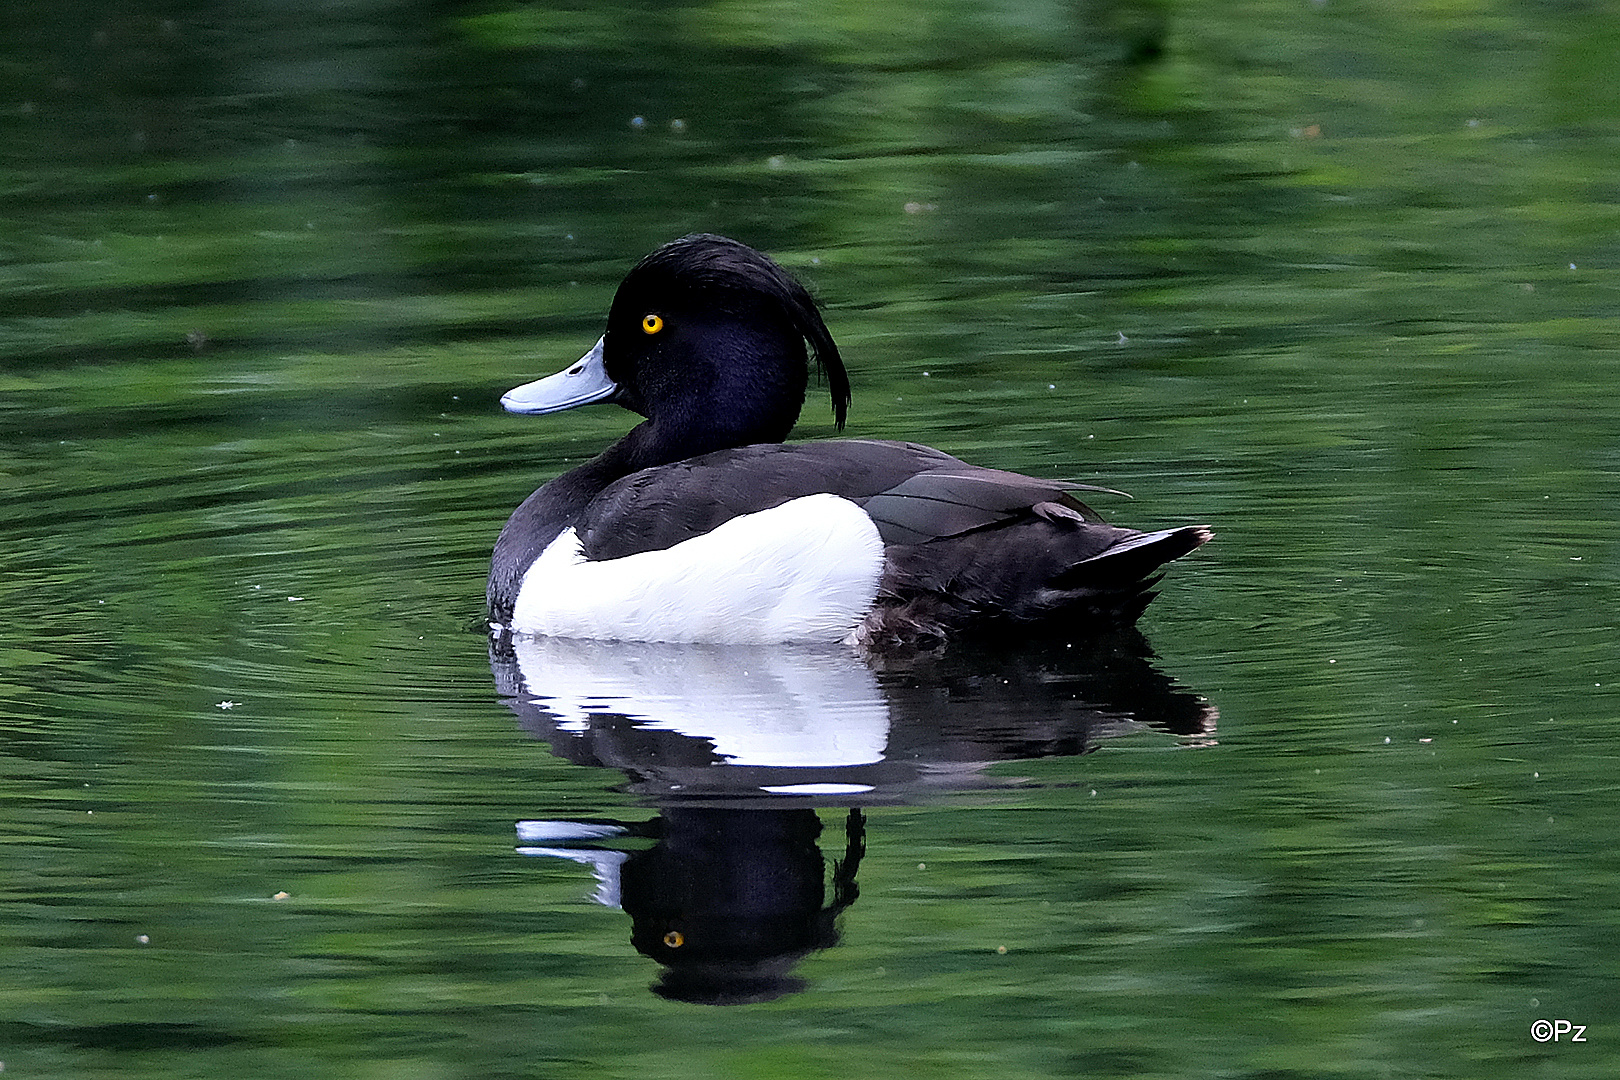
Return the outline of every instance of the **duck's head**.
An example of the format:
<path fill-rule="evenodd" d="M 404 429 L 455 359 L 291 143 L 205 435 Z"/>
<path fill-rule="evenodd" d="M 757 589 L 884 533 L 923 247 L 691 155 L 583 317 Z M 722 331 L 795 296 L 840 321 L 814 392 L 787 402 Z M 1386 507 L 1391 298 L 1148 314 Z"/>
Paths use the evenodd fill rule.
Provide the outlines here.
<path fill-rule="evenodd" d="M 620 284 L 609 312 L 606 330 L 593 349 L 566 370 L 507 392 L 501 402 L 507 410 L 519 413 L 550 413 L 596 402 L 613 402 L 644 416 L 663 438 L 681 443 L 688 456 L 714 449 L 783 440 L 797 420 L 807 388 L 810 349 L 825 374 L 838 427 L 842 428 L 850 398 L 848 379 L 838 351 L 809 293 L 769 257 L 739 242 L 701 233 L 670 242 L 642 259 Z"/>

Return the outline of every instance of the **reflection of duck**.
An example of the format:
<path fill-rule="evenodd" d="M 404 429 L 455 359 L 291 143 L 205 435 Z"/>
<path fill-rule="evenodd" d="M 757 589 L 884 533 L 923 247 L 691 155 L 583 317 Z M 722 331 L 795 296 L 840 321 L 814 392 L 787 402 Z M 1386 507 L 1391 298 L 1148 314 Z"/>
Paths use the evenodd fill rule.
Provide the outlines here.
<path fill-rule="evenodd" d="M 1040 640 L 886 657 L 876 670 L 837 645 L 752 646 L 595 641 L 499 634 L 490 641 L 497 688 L 524 725 L 567 761 L 622 770 L 632 791 L 659 806 L 660 816 L 644 823 L 591 820 L 520 821 L 521 853 L 589 865 L 598 882 L 595 900 L 630 914 L 634 946 L 667 969 L 654 992 L 677 1000 L 721 1004 L 770 1000 L 803 987 L 793 968 L 809 953 L 836 944 L 835 918 L 856 898 L 855 875 L 866 842 L 862 807 L 906 802 L 932 793 L 1020 783 L 989 770 L 995 762 L 1083 754 L 1104 738 L 1150 727 L 1194 743 L 1213 742 L 1216 710 L 1157 671 L 1143 637 L 1131 631 L 1072 644 Z M 817 810 L 836 806 L 848 809 L 844 855 L 832 860 L 830 903 Z"/>
<path fill-rule="evenodd" d="M 615 402 L 648 418 L 598 457 L 544 485 L 516 510 L 496 543 L 488 587 L 490 619 L 521 633 L 663 641 L 769 642 L 849 639 L 870 644 L 936 639 L 956 630 L 989 624 L 1057 624 L 1069 632 L 1133 620 L 1150 598 L 1156 568 L 1204 543 L 1211 534 L 1199 526 L 1143 533 L 1104 524 L 1061 483 L 975 466 L 915 443 L 847 440 L 781 445 L 801 410 L 807 383 L 807 339 L 829 382 L 840 427 L 849 401 L 848 380 L 836 346 L 807 291 L 766 256 L 733 240 L 703 234 L 672 242 L 643 259 L 618 288 L 601 341 L 573 367 L 507 393 L 502 402 L 512 412 L 547 413 L 599 401 Z"/>
<path fill-rule="evenodd" d="M 661 802 L 671 798 L 723 806 L 781 804 L 787 797 L 836 806 L 904 802 L 928 790 L 977 788 L 1005 783 L 987 770 L 995 762 L 1081 754 L 1096 748 L 1100 740 L 1149 728 L 1196 743 L 1213 741 L 1217 710 L 1158 671 L 1147 642 L 1133 630 L 1070 644 L 1043 639 L 891 658 L 875 670 L 841 646 L 761 646 L 587 641 L 522 635 L 492 638 L 491 662 L 499 691 L 527 728 L 568 761 L 622 770 L 632 790 Z"/>
<path fill-rule="evenodd" d="M 632 943 L 638 951 L 664 966 L 664 975 L 654 989 L 662 997 L 705 1004 L 737 1004 L 770 1000 L 802 989 L 804 982 L 790 972 L 808 954 L 837 944 L 836 917 L 857 898 L 856 875 L 865 845 L 864 814 L 852 809 L 846 817 L 844 854 L 832 861 L 833 902 L 826 903 L 826 867 L 817 840 L 823 826 L 813 809 L 748 810 L 666 806 L 659 818 L 645 824 L 552 822 L 519 822 L 519 836 L 532 843 L 519 849 L 526 854 L 566 858 L 592 864 L 600 881 L 597 900 L 622 907 L 632 918 Z M 619 836 L 655 838 L 653 847 L 627 852 L 575 844 L 606 841 Z"/>

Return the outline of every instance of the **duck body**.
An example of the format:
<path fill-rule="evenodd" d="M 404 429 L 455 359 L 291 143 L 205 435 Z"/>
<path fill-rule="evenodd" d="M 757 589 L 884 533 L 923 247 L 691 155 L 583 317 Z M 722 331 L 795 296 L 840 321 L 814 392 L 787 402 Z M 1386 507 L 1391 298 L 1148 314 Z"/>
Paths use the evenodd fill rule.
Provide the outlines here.
<path fill-rule="evenodd" d="M 838 351 L 807 292 L 765 255 L 725 238 L 698 234 L 659 248 L 634 268 L 616 294 L 603 338 L 576 365 L 506 394 L 502 405 L 515 412 L 550 412 L 598 401 L 616 402 L 648 418 L 597 457 L 542 486 L 512 514 L 495 547 L 487 595 L 491 626 L 520 633 L 633 640 L 740 642 L 844 640 L 871 646 L 929 643 L 972 630 L 1048 627 L 1073 634 L 1130 623 L 1150 600 L 1159 566 L 1204 544 L 1211 534 L 1197 525 L 1147 533 L 1107 525 L 1071 493 L 1082 487 L 969 464 L 932 448 L 898 441 L 845 440 L 784 444 L 808 388 L 809 344 L 826 376 L 841 427 L 850 393 Z"/>

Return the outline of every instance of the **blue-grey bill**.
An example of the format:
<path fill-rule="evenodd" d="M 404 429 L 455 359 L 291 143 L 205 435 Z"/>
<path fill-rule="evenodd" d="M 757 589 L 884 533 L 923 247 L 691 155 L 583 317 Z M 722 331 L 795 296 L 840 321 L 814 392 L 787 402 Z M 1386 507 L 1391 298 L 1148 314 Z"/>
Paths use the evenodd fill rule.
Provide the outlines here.
<path fill-rule="evenodd" d="M 619 391 L 619 386 L 606 373 L 603 361 L 603 340 L 599 339 L 593 348 L 567 369 L 544 378 L 524 384 L 509 391 L 501 399 L 501 406 L 509 412 L 523 414 L 543 414 L 561 411 L 609 399 Z"/>

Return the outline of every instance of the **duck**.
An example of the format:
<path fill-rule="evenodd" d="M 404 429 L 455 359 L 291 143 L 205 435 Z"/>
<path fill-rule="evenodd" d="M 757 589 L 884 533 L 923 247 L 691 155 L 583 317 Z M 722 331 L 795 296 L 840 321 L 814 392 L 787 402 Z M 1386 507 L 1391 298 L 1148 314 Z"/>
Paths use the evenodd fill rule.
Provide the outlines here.
<path fill-rule="evenodd" d="M 852 398 L 849 374 L 815 299 L 797 279 L 759 249 L 705 232 L 670 241 L 639 260 L 618 285 L 600 339 L 570 367 L 505 392 L 500 405 L 512 414 L 541 415 L 607 402 L 644 418 L 592 459 L 547 481 L 515 509 L 495 543 L 487 586 L 487 616 L 492 632 L 608 640 L 741 644 L 836 642 L 872 649 L 939 646 L 954 637 L 1025 632 L 1082 635 L 1133 624 L 1154 595 L 1163 565 L 1202 546 L 1213 534 L 1201 524 L 1143 532 L 1107 523 L 1074 493 L 1107 489 L 980 466 L 913 442 L 841 438 L 788 443 L 817 368 L 830 395 L 835 426 L 842 433 Z"/>

